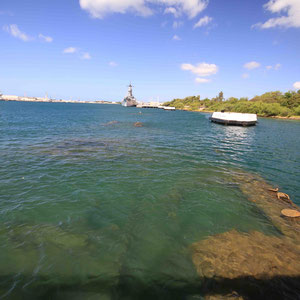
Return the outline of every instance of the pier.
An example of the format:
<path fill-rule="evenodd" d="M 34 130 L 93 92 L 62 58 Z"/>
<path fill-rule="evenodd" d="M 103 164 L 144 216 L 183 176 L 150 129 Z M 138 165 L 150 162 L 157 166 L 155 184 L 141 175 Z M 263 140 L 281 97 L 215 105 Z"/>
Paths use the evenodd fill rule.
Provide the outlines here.
<path fill-rule="evenodd" d="M 139 103 L 137 106 L 137 108 L 150 108 L 157 109 L 172 110 L 176 110 L 176 108 L 175 107 L 171 107 L 165 106 L 161 103 L 157 102 L 152 102 L 148 103 Z"/>

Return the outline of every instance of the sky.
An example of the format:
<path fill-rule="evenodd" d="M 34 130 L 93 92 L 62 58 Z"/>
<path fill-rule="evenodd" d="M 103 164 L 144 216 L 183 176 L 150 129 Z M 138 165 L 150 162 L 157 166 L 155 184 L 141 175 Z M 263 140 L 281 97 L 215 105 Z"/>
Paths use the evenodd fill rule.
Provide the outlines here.
<path fill-rule="evenodd" d="M 0 0 L 0 92 L 11 95 L 43 96 L 47 93 L 50 97 L 58 99 L 122 101 L 127 92 L 127 86 L 131 81 L 134 86 L 134 94 L 139 101 L 165 101 L 200 94 L 201 99 L 214 97 L 222 90 L 225 97 L 252 97 L 268 91 L 279 90 L 283 92 L 300 89 L 300 0 L 135 0 Z"/>

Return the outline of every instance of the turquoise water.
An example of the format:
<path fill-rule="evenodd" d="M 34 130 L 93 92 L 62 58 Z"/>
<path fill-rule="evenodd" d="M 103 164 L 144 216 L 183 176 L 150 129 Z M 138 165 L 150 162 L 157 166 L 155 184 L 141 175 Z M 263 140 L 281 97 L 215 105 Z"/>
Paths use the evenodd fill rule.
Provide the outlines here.
<path fill-rule="evenodd" d="M 0 235 L 0 296 L 9 299 L 148 299 L 185 299 L 189 296 L 201 299 L 201 295 L 196 295 L 192 286 L 200 284 L 191 260 L 189 247 L 192 243 L 234 228 L 244 232 L 256 230 L 269 234 L 279 234 L 264 215 L 245 196 L 231 179 L 233 173 L 241 170 L 259 175 L 272 185 L 289 194 L 295 203 L 300 204 L 300 121 L 260 119 L 258 126 L 249 128 L 220 126 L 209 122 L 207 114 L 180 111 L 144 110 L 111 105 L 0 102 Z M 134 122 L 143 122 L 143 128 L 134 127 Z"/>

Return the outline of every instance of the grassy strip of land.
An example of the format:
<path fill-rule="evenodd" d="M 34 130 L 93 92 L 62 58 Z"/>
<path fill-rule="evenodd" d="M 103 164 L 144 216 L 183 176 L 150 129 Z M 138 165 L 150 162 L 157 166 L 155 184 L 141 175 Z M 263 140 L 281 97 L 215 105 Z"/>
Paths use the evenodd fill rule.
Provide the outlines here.
<path fill-rule="evenodd" d="M 245 113 L 254 113 L 262 117 L 272 117 L 293 118 L 298 119 L 300 116 L 300 90 L 296 91 L 290 91 L 283 94 L 279 91 L 269 92 L 259 96 L 255 96 L 253 99 L 243 98 L 238 99 L 233 97 L 225 100 L 221 91 L 216 98 L 208 99 L 208 98 L 201 100 L 199 96 L 192 96 L 181 99 L 175 99 L 164 104 L 166 106 L 172 106 L 182 110 L 198 111 L 211 112 L 224 110 L 225 111 Z"/>

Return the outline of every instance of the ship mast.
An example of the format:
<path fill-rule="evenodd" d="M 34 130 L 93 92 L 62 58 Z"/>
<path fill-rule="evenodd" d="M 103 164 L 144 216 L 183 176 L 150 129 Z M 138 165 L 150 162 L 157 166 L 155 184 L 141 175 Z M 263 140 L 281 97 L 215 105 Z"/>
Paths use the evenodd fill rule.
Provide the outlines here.
<path fill-rule="evenodd" d="M 128 87 L 128 97 L 133 97 L 133 93 L 132 89 L 133 87 L 131 83 L 130 84 Z"/>

